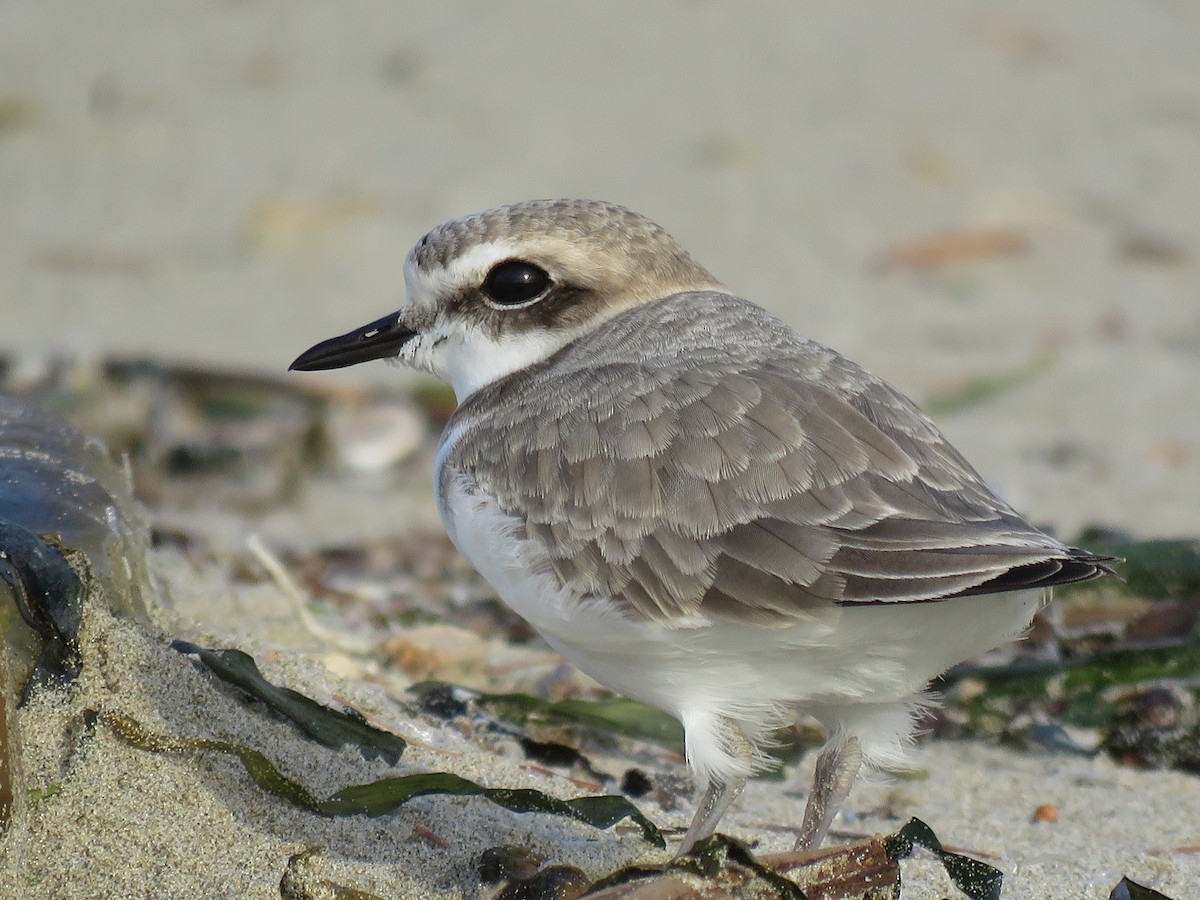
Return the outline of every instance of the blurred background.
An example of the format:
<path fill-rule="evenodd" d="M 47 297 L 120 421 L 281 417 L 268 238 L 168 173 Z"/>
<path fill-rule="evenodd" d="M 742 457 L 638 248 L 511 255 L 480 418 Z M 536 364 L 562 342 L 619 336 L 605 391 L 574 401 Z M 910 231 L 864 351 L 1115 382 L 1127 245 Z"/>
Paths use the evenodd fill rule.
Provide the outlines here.
<path fill-rule="evenodd" d="M 925 406 L 970 459 L 1020 508 L 1067 536 L 1089 521 L 1125 527 L 1145 536 L 1195 533 L 1200 505 L 1200 6 L 1189 2 L 901 3 L 486 2 L 318 4 L 274 0 L 96 3 L 0 3 L 0 349 L 12 379 L 53 355 L 153 358 L 278 375 L 308 345 L 394 310 L 403 302 L 400 266 L 408 247 L 437 222 L 497 204 L 536 197 L 587 196 L 621 202 L 659 221 L 728 286 L 888 379 Z M 398 384 L 401 375 L 380 364 L 314 378 Z"/>

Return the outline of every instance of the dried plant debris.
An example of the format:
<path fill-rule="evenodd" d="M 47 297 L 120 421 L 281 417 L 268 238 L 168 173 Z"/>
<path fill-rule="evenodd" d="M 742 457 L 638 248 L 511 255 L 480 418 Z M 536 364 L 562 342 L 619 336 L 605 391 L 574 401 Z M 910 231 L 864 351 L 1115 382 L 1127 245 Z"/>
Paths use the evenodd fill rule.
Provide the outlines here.
<path fill-rule="evenodd" d="M 1035 654 L 1018 655 L 995 664 L 958 666 L 942 677 L 939 686 L 947 700 L 934 730 L 944 735 L 996 736 L 1034 743 L 1051 751 L 1090 754 L 1104 751 L 1125 764 L 1198 771 L 1200 759 L 1200 541 L 1190 539 L 1139 541 L 1118 533 L 1093 529 L 1078 538 L 1077 543 L 1127 559 L 1120 569 L 1126 583 L 1061 590 L 1049 614 L 1057 624 L 1041 629 Z M 1085 745 L 1063 731 L 1062 726 L 1087 730 L 1093 738 Z"/>
<path fill-rule="evenodd" d="M 919 236 L 901 241 L 886 249 L 877 262 L 878 269 L 885 272 L 904 269 L 911 270 L 933 270 L 952 264 L 978 262 L 1016 256 L 1028 252 L 1030 245 L 1028 238 L 1022 231 L 1010 228 L 974 229 L 964 228 L 935 234 Z"/>
<path fill-rule="evenodd" d="M 73 360 L 45 360 L 41 365 L 0 371 L 0 389 L 17 391 L 55 409 L 66 412 L 109 445 L 115 453 L 129 458 L 140 497 L 157 504 L 180 508 L 220 504 L 223 508 L 258 513 L 292 497 L 303 475 L 317 469 L 378 470 L 400 463 L 428 438 L 432 415 L 419 400 L 399 394 L 323 386 L 259 374 L 173 364 L 151 359 L 108 358 L 90 366 Z"/>
<path fill-rule="evenodd" d="M 1172 898 L 1160 892 L 1142 885 L 1124 876 L 1110 894 L 1108 900 L 1172 900 Z"/>
<path fill-rule="evenodd" d="M 598 747 L 610 752 L 614 738 L 630 738 L 664 747 L 681 761 L 683 746 L 682 731 L 677 721 L 658 710 L 627 699 L 545 701 L 526 694 L 487 694 L 445 682 L 426 681 L 409 688 L 417 697 L 420 710 L 427 715 L 453 722 L 460 731 L 482 737 L 490 734 L 515 743 L 532 768 L 556 770 L 581 788 L 596 789 L 605 784 L 614 785 L 629 798 L 647 796 L 656 785 L 638 770 L 628 770 L 623 777 L 603 772 L 605 765 L 593 761 L 588 752 Z M 620 761 L 626 763 L 630 757 L 625 750 Z M 677 791 L 667 791 L 673 798 Z"/>
<path fill-rule="evenodd" d="M 822 900 L 842 900 L 848 898 L 867 900 L 895 897 L 901 883 L 901 873 L 898 860 L 888 855 L 884 838 L 876 836 L 850 844 L 812 851 L 800 851 L 760 856 L 760 863 L 798 883 L 807 897 Z"/>
<path fill-rule="evenodd" d="M 683 748 L 683 731 L 677 720 L 666 713 L 636 701 L 620 698 L 601 700 L 586 700 L 572 699 L 550 702 L 524 694 L 487 694 L 437 681 L 428 681 L 413 685 L 409 690 L 421 699 L 423 707 L 430 711 L 440 711 L 447 717 L 466 713 L 470 704 L 503 721 L 519 726 L 538 724 L 553 726 L 577 726 L 606 733 L 650 741 L 678 750 Z"/>
<path fill-rule="evenodd" d="M 1174 684 L 1136 689 L 1118 697 L 1116 703 L 1123 711 L 1107 729 L 1101 745 L 1108 754 L 1120 762 L 1145 768 L 1169 768 L 1200 775 L 1200 715 L 1195 698 Z"/>
<path fill-rule="evenodd" d="M 474 715 L 493 719 L 518 729 L 529 729 L 534 737 L 522 734 L 520 741 L 528 757 L 535 760 L 548 743 L 552 752 L 559 742 L 538 740 L 539 735 L 562 735 L 577 744 L 591 738 L 610 739 L 617 737 L 649 742 L 681 756 L 684 749 L 683 730 L 677 719 L 654 707 L 623 697 L 596 699 L 572 698 L 550 701 L 522 693 L 491 694 L 439 681 L 423 681 L 408 689 L 418 697 L 424 711 L 445 719 Z M 796 761 L 806 750 L 819 745 L 824 740 L 815 731 L 795 726 L 780 730 L 770 750 L 773 756 L 784 764 Z M 760 776 L 765 778 L 784 777 L 783 770 Z M 578 755 L 578 751 L 566 746 L 557 752 L 561 755 L 565 751 Z M 582 756 L 581 762 L 591 770 L 591 764 Z"/>
<path fill-rule="evenodd" d="M 1042 351 L 1035 355 L 1026 363 L 1015 368 L 981 374 L 964 382 L 953 388 L 926 398 L 922 405 L 931 415 L 938 416 L 949 415 L 979 406 L 1020 387 L 1048 373 L 1055 361 L 1054 353 Z"/>
<path fill-rule="evenodd" d="M 442 529 L 415 528 L 396 538 L 384 538 L 351 546 L 328 546 L 306 554 L 284 553 L 284 560 L 301 585 L 313 596 L 335 605 L 341 614 L 354 623 L 371 628 L 409 627 L 450 621 L 482 637 L 500 636 L 513 643 L 529 643 L 535 635 L 529 625 L 496 599 L 494 591 L 459 554 Z"/>
<path fill-rule="evenodd" d="M 988 864 L 945 850 L 930 828 L 915 818 L 896 833 L 887 837 L 876 836 L 853 844 L 817 850 L 755 856 L 747 846 L 720 833 L 697 845 L 693 851 L 664 865 L 637 865 L 621 869 L 589 884 L 575 868 L 561 865 L 539 868 L 542 860 L 520 846 L 501 846 L 483 852 L 479 865 L 480 880 L 485 884 L 503 880 L 507 883 L 497 897 L 543 898 L 584 897 L 593 900 L 656 900 L 668 897 L 684 900 L 723 900 L 734 897 L 786 900 L 894 900 L 900 896 L 901 872 L 898 862 L 919 846 L 939 859 L 962 894 L 972 900 L 996 900 L 1000 895 L 1003 874 Z"/>
<path fill-rule="evenodd" d="M 766 863 L 767 858 L 757 859 L 746 846 L 720 833 L 696 846 L 692 853 L 663 865 L 636 865 L 618 870 L 592 883 L 571 877 L 570 867 L 558 865 L 530 873 L 527 865 L 516 871 L 500 873 L 509 880 L 496 898 L 586 897 L 595 900 L 659 900 L 666 897 L 693 900 L 722 900 L 733 897 L 791 900 L 812 897 L 834 900 L 896 898 L 899 891 L 899 867 L 882 853 L 882 844 L 876 840 L 878 866 L 859 866 L 862 853 L 844 854 L 841 848 L 825 852 L 811 865 L 778 859 L 779 870 Z M 481 878 L 486 874 L 495 875 L 492 855 L 510 848 L 496 848 L 485 852 L 480 865 Z M 848 864 L 830 867 L 826 862 L 833 856 Z M 558 893 L 565 888 L 571 893 Z"/>
<path fill-rule="evenodd" d="M 171 646 L 182 653 L 195 656 L 221 680 L 236 687 L 265 704 L 271 709 L 296 725 L 310 738 L 324 746 L 336 749 L 348 744 L 357 747 L 366 759 L 381 758 L 391 765 L 398 763 L 407 746 L 402 738 L 369 725 L 359 717 L 324 706 L 293 690 L 276 686 L 263 677 L 252 657 L 236 649 L 216 650 L 203 648 L 185 641 L 174 641 Z"/>
<path fill-rule="evenodd" d="M 506 844 L 485 849 L 480 855 L 477 867 L 477 873 L 481 884 L 492 884 L 504 881 L 527 881 L 537 875 L 545 858 L 526 847 L 513 844 Z"/>
<path fill-rule="evenodd" d="M 289 859 L 280 881 L 279 890 L 281 900 L 386 900 L 375 894 L 338 883 L 322 876 L 320 870 L 320 847 L 310 846 L 292 855 Z"/>
<path fill-rule="evenodd" d="M 1120 761 L 1165 765 L 1191 770 L 1195 764 L 1196 723 L 1194 711 L 1200 673 L 1200 640 L 1174 646 L 1111 650 L 1076 660 L 956 668 L 941 679 L 940 685 L 952 704 L 943 712 L 952 725 L 943 720 L 938 729 L 962 735 L 1012 737 L 1048 722 L 1094 730 L 1101 737 L 1090 750 L 1108 747 Z M 1170 684 L 1177 709 L 1168 724 L 1153 718 L 1140 720 L 1129 706 L 1149 690 L 1159 690 Z M 1045 749 L 1076 750 L 1072 742 L 1048 741 L 1032 735 Z M 1129 742 L 1137 734 L 1153 745 L 1135 753 Z M 1178 749 L 1177 753 L 1165 752 L 1164 741 Z"/>
<path fill-rule="evenodd" d="M 68 413 L 117 452 L 128 457 L 140 496 L 154 503 L 177 506 L 219 502 L 233 509 L 251 510 L 283 500 L 294 488 L 297 476 L 313 453 L 317 401 L 261 376 L 169 365 L 150 360 L 111 360 L 80 373 L 78 367 L 50 368 L 29 391 L 35 397 Z"/>
<path fill-rule="evenodd" d="M 1185 265 L 1191 260 L 1186 244 L 1175 236 L 1143 230 L 1128 230 L 1117 236 L 1115 243 L 1115 254 L 1120 260 L 1130 263 L 1151 266 L 1176 267 Z"/>
<path fill-rule="evenodd" d="M 542 870 L 527 880 L 510 882 L 496 894 L 493 900 L 574 900 L 587 895 L 591 882 L 581 870 L 575 867 L 566 865 L 553 865 Z"/>

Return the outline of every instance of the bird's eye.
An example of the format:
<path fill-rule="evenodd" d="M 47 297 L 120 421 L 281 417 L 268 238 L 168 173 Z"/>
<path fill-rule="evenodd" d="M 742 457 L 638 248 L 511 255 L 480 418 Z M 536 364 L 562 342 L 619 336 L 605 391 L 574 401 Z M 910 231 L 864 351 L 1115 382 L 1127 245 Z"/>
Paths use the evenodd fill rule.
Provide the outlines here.
<path fill-rule="evenodd" d="M 548 290 L 552 283 L 550 276 L 545 270 L 531 263 L 518 260 L 509 260 L 498 264 L 491 269 L 483 282 L 482 290 L 487 299 L 499 307 L 516 307 L 526 305 L 538 299 Z"/>

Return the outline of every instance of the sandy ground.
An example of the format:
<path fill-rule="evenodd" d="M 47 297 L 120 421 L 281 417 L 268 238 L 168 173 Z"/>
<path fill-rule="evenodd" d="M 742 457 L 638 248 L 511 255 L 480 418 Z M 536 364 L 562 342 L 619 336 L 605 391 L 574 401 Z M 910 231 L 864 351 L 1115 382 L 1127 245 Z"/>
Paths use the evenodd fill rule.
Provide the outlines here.
<path fill-rule="evenodd" d="M 81 724 L 86 709 L 121 713 L 157 735 L 222 739 L 262 750 L 283 772 L 319 796 L 385 776 L 447 770 L 489 786 L 537 789 L 564 799 L 587 793 L 560 773 L 529 765 L 509 742 L 416 713 L 402 673 L 381 670 L 301 625 L 289 600 L 274 586 L 231 581 L 222 571 L 201 570 L 177 551 L 157 550 L 150 557 L 169 608 L 155 610 L 164 630 L 147 629 L 92 608 L 84 622 L 82 679 L 70 690 L 42 695 L 19 715 L 23 777 L 30 788 L 48 795 L 28 800 L 0 847 L 0 895 L 22 898 L 185 897 L 274 898 L 289 857 L 309 847 L 320 847 L 315 877 L 391 899 L 482 897 L 474 872 L 482 849 L 512 843 L 544 856 L 546 863 L 578 866 L 594 879 L 624 865 L 662 863 L 666 858 L 625 827 L 601 832 L 554 816 L 511 814 L 481 800 L 427 797 L 384 817 L 325 819 L 265 795 L 231 758 L 195 753 L 156 754 L 125 744 L 103 721 L 88 733 Z M 833 839 L 894 832 L 914 814 L 932 825 L 951 848 L 986 861 L 1005 872 L 1005 898 L 1104 899 L 1123 875 L 1182 900 L 1194 896 L 1199 879 L 1200 779 L 1174 772 L 1143 772 L 1097 758 L 1006 750 L 970 742 L 933 742 L 915 754 L 908 778 L 857 784 Z M 237 646 L 256 656 L 267 679 L 341 708 L 349 704 L 410 741 L 398 766 L 364 760 L 355 749 L 327 750 L 226 688 L 166 644 L 179 636 L 210 646 Z M 789 850 L 811 776 L 811 754 L 784 782 L 754 781 L 723 822 L 722 829 L 770 853 Z M 587 751 L 598 771 L 616 774 L 635 764 L 672 784 L 636 801 L 646 816 L 678 837 L 694 809 L 681 763 L 642 748 L 632 757 Z M 958 895 L 941 867 L 926 854 L 904 863 L 902 900 L 929 900 Z M 496 640 L 486 658 L 496 668 L 520 673 L 513 687 L 525 690 L 555 668 L 545 651 L 506 649 Z M 1034 810 L 1048 804 L 1058 812 L 1057 822 L 1034 822 Z"/>
<path fill-rule="evenodd" d="M 1200 504 L 1200 161 L 1200 5 L 1150 2 L 971 3 L 759 4 L 357 3 L 351 7 L 280 0 L 92 5 L 49 0 L 0 5 L 0 347 L 25 365 L 48 352 L 142 354 L 279 373 L 309 344 L 394 310 L 401 302 L 400 261 L 410 245 L 437 221 L 498 203 L 537 196 L 602 196 L 652 215 L 726 283 L 930 405 L 952 440 L 1030 517 L 1066 533 L 1098 521 L 1146 536 L 1196 534 Z M 1001 854 L 1012 897 L 1103 897 L 1123 871 L 1185 897 L 1200 881 L 1195 855 L 1147 856 L 1147 851 L 1200 841 L 1196 780 L 954 745 L 933 747 L 940 774 L 905 788 L 905 804 L 959 844 Z M 890 253 L 925 235 L 986 229 L 1024 248 L 929 266 Z M 318 520 L 334 534 L 389 527 L 389 500 L 361 495 L 264 528 L 284 532 Z M 1053 827 L 1028 825 L 1030 803 L 1051 794 L 1075 812 Z M 326 377 L 380 383 L 400 376 L 380 365 Z M 949 402 L 988 380 L 1003 387 L 972 405 Z M 946 887 L 914 878 L 906 897 L 938 896 Z M 243 644 L 273 646 L 239 621 Z M 877 805 L 870 787 L 854 801 L 860 811 Z M 754 819 L 744 802 L 733 824 Z"/>

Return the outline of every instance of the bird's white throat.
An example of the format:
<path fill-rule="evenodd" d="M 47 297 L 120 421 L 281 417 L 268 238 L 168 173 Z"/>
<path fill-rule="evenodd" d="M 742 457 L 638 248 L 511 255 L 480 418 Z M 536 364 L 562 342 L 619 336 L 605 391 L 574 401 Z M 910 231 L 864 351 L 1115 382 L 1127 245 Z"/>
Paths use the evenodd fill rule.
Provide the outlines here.
<path fill-rule="evenodd" d="M 432 328 L 416 337 L 394 362 L 432 374 L 450 384 L 459 403 L 484 386 L 549 357 L 575 338 L 579 334 L 544 329 L 493 337 L 478 327 L 457 321 L 447 321 L 443 318 Z"/>

